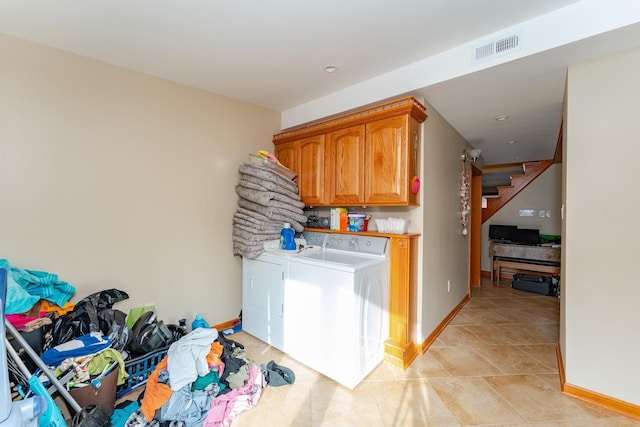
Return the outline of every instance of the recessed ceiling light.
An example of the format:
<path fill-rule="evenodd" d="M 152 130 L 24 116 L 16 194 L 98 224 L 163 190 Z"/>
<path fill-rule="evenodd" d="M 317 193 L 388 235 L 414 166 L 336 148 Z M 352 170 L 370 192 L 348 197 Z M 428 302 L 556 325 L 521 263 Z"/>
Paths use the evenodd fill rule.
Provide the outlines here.
<path fill-rule="evenodd" d="M 509 140 L 511 141 L 507 141 L 507 144 L 511 145 L 516 143 L 518 141 L 514 140 Z"/>
<path fill-rule="evenodd" d="M 494 118 L 496 119 L 494 120 L 499 121 L 504 121 L 510 118 L 509 117 L 508 115 L 500 115 Z"/>
<path fill-rule="evenodd" d="M 335 65 L 329 64 L 324 67 L 324 71 L 328 73 L 332 73 L 336 71 L 337 71 L 337 67 Z"/>

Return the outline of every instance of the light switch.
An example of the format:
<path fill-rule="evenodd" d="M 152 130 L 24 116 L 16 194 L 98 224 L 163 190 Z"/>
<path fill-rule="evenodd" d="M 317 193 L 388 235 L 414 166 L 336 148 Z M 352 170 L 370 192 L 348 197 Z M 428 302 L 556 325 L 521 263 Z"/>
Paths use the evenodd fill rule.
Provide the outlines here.
<path fill-rule="evenodd" d="M 538 213 L 539 217 L 543 218 L 544 216 L 545 218 L 545 212 L 544 210 L 540 210 Z"/>
<path fill-rule="evenodd" d="M 522 217 L 533 217 L 535 214 L 534 209 L 520 209 L 519 212 L 519 216 Z"/>
<path fill-rule="evenodd" d="M 551 211 L 549 210 L 546 211 L 546 216 L 547 218 L 551 218 Z"/>

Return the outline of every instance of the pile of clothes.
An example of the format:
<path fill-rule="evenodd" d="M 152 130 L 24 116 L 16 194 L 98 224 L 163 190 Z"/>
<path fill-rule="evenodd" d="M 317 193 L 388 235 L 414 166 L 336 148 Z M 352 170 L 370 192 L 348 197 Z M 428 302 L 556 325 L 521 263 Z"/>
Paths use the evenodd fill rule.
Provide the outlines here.
<path fill-rule="evenodd" d="M 46 330 L 45 338 L 31 345 L 42 361 L 58 376 L 69 391 L 88 390 L 97 394 L 112 393 L 108 399 L 101 399 L 100 407 L 106 402 L 100 415 L 111 417 L 111 424 L 116 427 L 227 427 L 239 413 L 256 405 L 265 385 L 280 386 L 294 383 L 295 375 L 291 370 L 272 361 L 266 364 L 259 364 L 248 358 L 243 345 L 226 337 L 213 328 L 197 328 L 188 333 L 177 325 L 166 325 L 155 317 L 155 312 L 145 312 L 136 320 L 131 328 L 127 327 L 127 315 L 112 305 L 128 298 L 127 293 L 117 289 L 104 290 L 87 296 L 74 305 L 67 303 L 74 289 L 51 273 L 35 272 L 11 267 L 5 259 L 4 264 L 12 281 L 11 300 L 12 314 L 8 316 L 24 331 L 37 325 Z M 107 390 L 107 378 L 115 378 L 116 387 L 124 384 L 128 376 L 126 361 L 159 349 L 167 353 L 148 377 L 143 391 L 136 401 L 125 401 L 114 409 L 115 389 Z M 55 300 L 56 314 L 50 314 L 40 311 L 47 298 Z M 88 405 L 75 415 L 91 416 Z M 16 295 L 22 295 L 28 301 L 16 300 Z M 37 293 L 32 299 L 26 288 Z"/>
<path fill-rule="evenodd" d="M 229 426 L 238 414 L 257 405 L 263 389 L 267 384 L 274 385 L 292 384 L 296 377 L 290 369 L 277 365 L 272 361 L 265 365 L 260 365 L 248 358 L 243 345 L 225 337 L 213 329 L 197 328 L 172 344 L 166 356 L 156 367 L 148 379 L 144 391 L 136 401 L 124 401 L 115 411 L 112 417 L 113 427 L 152 427 L 159 426 L 182 427 L 216 427 Z"/>
<path fill-rule="evenodd" d="M 298 193 L 298 188 L 295 182 L 278 172 L 278 168 L 246 161 L 239 166 L 240 179 L 235 191 L 239 195 L 238 206 L 233 218 L 233 253 L 252 259 L 257 258 L 264 250 L 264 242 L 279 239 L 284 223 L 289 223 L 295 232 L 302 232 L 307 219 L 303 212 L 304 205 Z"/>
<path fill-rule="evenodd" d="M 40 332 L 41 342 L 33 342 L 32 347 L 38 354 L 53 347 L 91 333 L 100 333 L 108 337 L 116 350 L 124 350 L 131 342 L 131 331 L 126 326 L 126 313 L 113 308 L 114 304 L 129 298 L 127 293 L 114 288 L 94 293 L 82 299 L 74 305 L 69 301 L 75 293 L 75 287 L 60 279 L 57 274 L 14 267 L 5 259 L 0 259 L 0 268 L 7 270 L 7 291 L 5 309 L 6 319 L 19 331 L 25 333 Z"/>
<path fill-rule="evenodd" d="M 24 269 L 11 265 L 7 259 L 0 259 L 0 268 L 7 270 L 7 291 L 5 303 L 5 315 L 12 315 L 11 321 L 14 326 L 21 327 L 40 316 L 29 316 L 28 314 L 39 301 L 47 307 L 55 306 L 61 309 L 68 309 L 70 305 L 69 301 L 75 293 L 75 287 L 60 279 L 57 274 L 40 271 Z"/>
<path fill-rule="evenodd" d="M 41 356 L 41 360 L 48 366 L 52 368 L 58 377 L 62 376 L 66 372 L 73 371 L 74 375 L 66 386 L 79 385 L 90 381 L 96 377 L 102 378 L 119 364 L 117 385 L 122 384 L 128 376 L 121 352 L 111 347 L 112 341 L 100 333 L 90 333 L 74 339 L 45 351 Z"/>

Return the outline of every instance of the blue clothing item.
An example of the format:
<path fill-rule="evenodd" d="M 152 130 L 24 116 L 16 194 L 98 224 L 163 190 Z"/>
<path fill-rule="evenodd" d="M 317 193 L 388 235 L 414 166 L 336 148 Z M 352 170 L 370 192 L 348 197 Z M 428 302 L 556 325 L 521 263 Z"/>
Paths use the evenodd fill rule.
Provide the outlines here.
<path fill-rule="evenodd" d="M 170 421 L 183 421 L 186 427 L 198 427 L 202 425 L 209 411 L 214 394 L 212 389 L 208 390 L 203 390 L 191 391 L 191 385 L 189 384 L 171 394 L 170 400 L 162 406 L 160 419 Z"/>
<path fill-rule="evenodd" d="M 98 353 L 111 345 L 111 341 L 108 337 L 104 336 L 100 333 L 93 333 L 83 335 L 75 339 L 66 342 L 44 352 L 41 356 L 42 361 L 49 366 L 56 366 L 66 359 L 76 357 Z"/>
<path fill-rule="evenodd" d="M 169 384 L 169 378 L 170 380 L 169 372 L 166 370 L 161 370 L 158 375 L 158 377 L 157 382 L 161 384 Z"/>
<path fill-rule="evenodd" d="M 111 417 L 111 422 L 114 427 L 124 427 L 126 422 L 133 413 L 141 407 L 137 401 L 132 401 L 130 404 L 123 408 L 115 409 Z"/>
<path fill-rule="evenodd" d="M 24 313 L 30 310 L 39 299 L 44 299 L 62 307 L 68 302 L 75 293 L 75 287 L 63 281 L 59 280 L 58 275 L 39 271 L 25 270 L 10 266 L 8 260 L 4 259 L 0 259 L 0 268 L 4 268 L 11 272 L 8 276 L 8 289 L 6 314 L 13 314 Z"/>
<path fill-rule="evenodd" d="M 12 267 L 6 259 L 0 259 L 0 268 L 7 270 L 7 291 L 5 307 L 5 314 L 20 314 L 28 312 L 35 304 L 40 299 L 36 296 L 32 296 L 15 281 L 13 277 Z"/>
<path fill-rule="evenodd" d="M 22 270 L 15 268 L 12 268 L 16 282 L 20 284 L 29 294 L 38 296 L 59 306 L 63 307 L 68 300 L 75 294 L 75 288 L 66 282 L 59 280 L 58 275 L 40 271 L 26 270 Z"/>

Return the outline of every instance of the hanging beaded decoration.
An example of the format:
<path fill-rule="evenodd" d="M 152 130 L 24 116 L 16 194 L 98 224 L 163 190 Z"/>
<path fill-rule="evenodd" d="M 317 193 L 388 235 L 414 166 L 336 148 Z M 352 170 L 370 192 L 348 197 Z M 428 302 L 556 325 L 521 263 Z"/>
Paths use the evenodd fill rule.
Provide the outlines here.
<path fill-rule="evenodd" d="M 461 183 L 460 188 L 460 222 L 462 226 L 461 232 L 463 236 L 468 236 L 468 224 L 470 211 L 469 192 L 470 184 L 470 180 L 469 171 L 466 164 L 466 153 L 463 153 L 462 157 L 461 166 L 461 175 L 460 179 Z"/>

